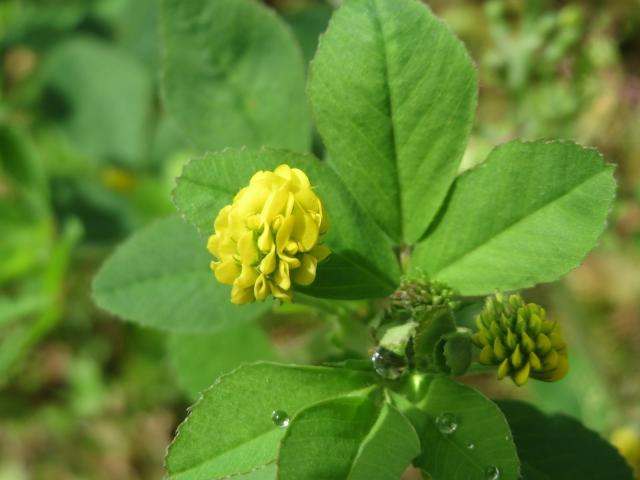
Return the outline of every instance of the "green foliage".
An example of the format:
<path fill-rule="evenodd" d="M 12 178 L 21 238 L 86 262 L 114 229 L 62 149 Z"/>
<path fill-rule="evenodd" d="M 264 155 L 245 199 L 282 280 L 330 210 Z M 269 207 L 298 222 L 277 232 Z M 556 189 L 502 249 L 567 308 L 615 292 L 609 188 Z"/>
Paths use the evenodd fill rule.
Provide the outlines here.
<path fill-rule="evenodd" d="M 149 225 L 126 242 L 105 263 L 93 282 L 96 304 L 132 322 L 169 331 L 168 348 L 178 380 L 192 397 L 221 373 L 242 362 L 275 358 L 260 325 L 251 322 L 271 309 L 272 304 L 230 305 L 228 287 L 218 284 L 207 267 L 212 259 L 205 246 L 218 214 L 258 170 L 272 170 L 283 163 L 306 172 L 332 223 L 323 241 L 332 254 L 318 266 L 315 282 L 296 289 L 309 308 L 286 307 L 273 311 L 264 323 L 277 330 L 285 312 L 294 319 L 314 315 L 323 326 L 322 352 L 300 357 L 331 361 L 332 367 L 307 367 L 260 362 L 246 365 L 221 376 L 200 396 L 169 449 L 166 466 L 170 480 L 259 479 L 398 479 L 410 463 L 431 479 L 559 478 L 552 460 L 547 466 L 533 452 L 527 422 L 539 419 L 544 435 L 570 436 L 566 423 L 546 421 L 529 412 L 518 418 L 507 404 L 504 411 L 482 394 L 450 378 L 467 373 L 472 362 L 471 334 L 457 309 L 471 297 L 553 281 L 578 265 L 597 241 L 605 225 L 615 190 L 613 170 L 597 152 L 569 142 L 511 142 L 495 148 L 482 165 L 457 175 L 473 121 L 478 85 L 476 71 L 462 43 L 417 0 L 347 0 L 331 20 L 309 71 L 309 98 L 327 154 L 324 162 L 307 153 L 311 137 L 303 85 L 305 70 L 297 44 L 278 16 L 252 0 L 162 0 L 161 7 L 164 100 L 168 112 L 202 155 L 185 164 L 174 191 L 174 202 L 185 221 L 175 216 Z M 625 480 L 630 478 L 617 455 L 585 434 L 584 444 Z M 296 25 L 310 21 L 317 30 L 325 18 L 320 10 L 290 19 L 309 56 L 317 35 L 304 36 Z M 370 361 L 355 358 L 371 346 Z M 339 339 L 342 331 L 359 339 Z M 239 260 L 229 254 L 230 269 Z"/>
<path fill-rule="evenodd" d="M 361 210 L 335 173 L 324 164 L 311 156 L 273 149 L 263 149 L 259 151 L 228 149 L 190 162 L 178 179 L 175 194 L 175 203 L 184 216 L 204 234 L 213 233 L 213 221 L 222 207 L 231 203 L 233 197 L 248 181 L 257 170 L 271 170 L 283 163 L 300 168 L 306 172 L 324 203 L 330 218 L 331 226 L 324 242 L 333 252 L 325 263 L 318 266 L 317 278 L 311 286 L 300 289 L 305 293 L 318 297 L 355 299 L 381 297 L 391 292 L 398 281 L 399 271 L 390 240 Z"/>
<path fill-rule="evenodd" d="M 244 366 L 218 379 L 203 395 L 181 427 L 168 453 L 167 466 L 170 480 L 212 480 L 238 474 L 245 474 L 276 461 L 278 445 L 286 430 L 274 424 L 272 417 L 274 411 L 283 411 L 293 419 L 304 408 L 320 401 L 366 389 L 372 382 L 372 374 L 335 368 L 290 366 L 266 363 L 259 363 Z"/>
<path fill-rule="evenodd" d="M 143 156 L 146 136 L 152 104 L 152 85 L 143 67 L 137 62 L 113 46 L 91 38 L 78 37 L 60 44 L 47 60 L 42 76 L 43 87 L 41 99 L 46 115 L 55 118 L 61 132 L 65 138 L 90 158 L 115 161 L 127 165 L 137 165 Z"/>
<path fill-rule="evenodd" d="M 291 148 L 306 151 L 310 142 L 310 124 L 304 94 L 304 69 L 300 50 L 284 23 L 274 14 L 254 0 L 218 0 L 214 2 L 199 0 L 163 0 L 161 14 L 162 35 L 164 47 L 163 70 L 164 94 L 168 110 L 188 137 L 201 149 L 219 149 L 231 146 L 259 147 L 263 145 Z"/>
<path fill-rule="evenodd" d="M 423 377 L 414 377 L 408 381 L 406 397 L 394 397 L 400 410 L 410 419 L 420 437 L 422 444 L 422 453 L 413 463 L 430 474 L 433 479 L 451 479 L 483 478 L 488 469 L 497 468 L 502 479 L 518 479 L 520 464 L 507 422 L 496 405 L 474 389 L 457 383 L 445 376 L 431 375 Z"/>
<path fill-rule="evenodd" d="M 500 401 L 498 403 L 509 423 L 522 465 L 522 474 L 526 480 L 562 480 L 572 478 L 596 478 L 629 479 L 634 478 L 631 469 L 614 447 L 594 432 L 584 427 L 577 421 L 565 415 L 546 415 L 526 403 L 514 401 Z"/>
<path fill-rule="evenodd" d="M 509 290 L 529 287 L 537 283 L 553 281 L 579 265 L 602 233 L 615 191 L 612 166 L 606 164 L 596 150 L 583 148 L 570 142 L 525 142 L 515 141 L 496 148 L 484 164 L 459 177 L 438 220 L 415 250 L 412 266 L 415 271 L 425 271 L 430 275 L 451 285 L 466 295 L 488 294 L 497 289 Z"/>
<path fill-rule="evenodd" d="M 358 396 L 341 397 L 316 404 L 300 412 L 282 440 L 278 458 L 278 478 L 282 480 L 308 478 L 320 479 L 377 480 L 398 480 L 412 459 L 420 453 L 420 444 L 417 434 L 406 418 L 394 407 L 387 403 L 379 403 L 377 396 L 363 394 Z"/>
<path fill-rule="evenodd" d="M 255 304 L 242 308 L 229 304 L 227 288 L 214 281 L 213 275 L 208 268 L 209 258 L 202 240 L 194 229 L 176 216 L 152 223 L 121 246 L 102 267 L 96 276 L 93 285 L 94 298 L 98 306 L 124 318 L 147 326 L 184 332 L 213 331 L 231 327 L 260 315 L 270 308 L 268 303 Z"/>
<path fill-rule="evenodd" d="M 168 351 L 179 383 L 191 398 L 195 399 L 200 392 L 213 383 L 216 378 L 241 364 L 262 360 L 276 360 L 276 354 L 264 332 L 257 323 L 251 322 L 211 334 L 184 334 L 172 333 L 168 339 Z M 0 303 L 0 316 L 2 311 Z"/>
<path fill-rule="evenodd" d="M 394 240 L 410 243 L 419 238 L 435 215 L 455 176 L 470 130 L 476 105 L 477 85 L 475 69 L 462 43 L 418 1 L 410 0 L 391 3 L 385 0 L 351 0 L 335 13 L 312 64 L 309 86 L 309 93 L 319 130 L 326 144 L 330 163 L 364 207 Z"/>

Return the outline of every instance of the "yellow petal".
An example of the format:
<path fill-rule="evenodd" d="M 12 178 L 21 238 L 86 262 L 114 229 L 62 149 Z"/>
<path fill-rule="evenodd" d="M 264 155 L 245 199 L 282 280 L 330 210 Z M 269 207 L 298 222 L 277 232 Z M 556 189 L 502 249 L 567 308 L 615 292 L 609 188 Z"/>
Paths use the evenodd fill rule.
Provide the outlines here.
<path fill-rule="evenodd" d="M 282 164 L 275 168 L 276 169 L 272 172 L 282 178 L 286 180 L 291 180 L 293 175 L 292 170 L 287 164 Z"/>
<path fill-rule="evenodd" d="M 214 223 L 214 227 L 215 231 L 223 230 L 227 227 L 228 223 L 228 217 L 232 207 L 231 205 L 227 205 L 221 209 Z"/>
<path fill-rule="evenodd" d="M 271 192 L 265 203 L 261 214 L 264 222 L 271 223 L 277 214 L 282 214 L 286 206 L 289 193 L 287 189 L 281 187 L 281 189 Z"/>
<path fill-rule="evenodd" d="M 254 239 L 254 233 L 251 231 L 246 231 L 240 238 L 237 245 L 238 253 L 240 257 L 242 264 L 252 265 L 258 261 L 259 252 Z"/>
<path fill-rule="evenodd" d="M 264 253 L 271 251 L 273 247 L 273 238 L 271 234 L 271 230 L 269 224 L 265 222 L 263 231 L 259 236 L 257 244 L 259 249 Z"/>
<path fill-rule="evenodd" d="M 322 262 L 325 259 L 330 255 L 331 251 L 329 248 L 324 245 L 316 245 L 310 252 L 310 254 L 317 258 L 318 263 Z"/>
<path fill-rule="evenodd" d="M 290 237 L 293 231 L 294 226 L 295 222 L 295 218 L 290 215 L 284 219 L 277 232 L 276 237 L 276 243 L 278 254 L 284 251 L 289 242 Z"/>
<path fill-rule="evenodd" d="M 286 262 L 288 265 L 290 270 L 293 270 L 299 268 L 301 264 L 300 260 L 296 257 L 287 255 L 283 253 L 278 255 L 279 260 L 282 262 Z"/>
<path fill-rule="evenodd" d="M 289 266 L 287 262 L 282 261 L 278 263 L 278 267 L 274 276 L 274 281 L 276 285 L 280 288 L 284 290 L 289 290 L 291 287 L 291 282 L 289 270 Z"/>
<path fill-rule="evenodd" d="M 232 288 L 231 295 L 231 303 L 236 304 L 243 304 L 251 302 L 255 299 L 254 294 L 252 288 L 243 288 L 238 286 L 234 284 Z"/>
<path fill-rule="evenodd" d="M 296 180 L 296 183 L 301 187 L 306 188 L 310 187 L 310 183 L 308 178 L 306 174 L 301 170 L 296 168 L 292 168 L 294 169 L 291 169 L 292 173 Z"/>
<path fill-rule="evenodd" d="M 270 291 L 274 298 L 278 299 L 282 302 L 291 302 L 292 296 L 291 290 L 284 290 L 280 288 L 272 282 L 269 282 Z"/>
<path fill-rule="evenodd" d="M 321 222 L 319 228 L 320 235 L 324 235 L 328 230 L 330 226 L 330 221 L 329 217 L 324 209 L 322 202 L 319 202 L 320 208 Z"/>
<path fill-rule="evenodd" d="M 212 265 L 213 270 L 218 281 L 225 284 L 233 284 L 234 280 L 240 273 L 240 266 L 233 260 L 226 260 L 221 262 L 214 262 Z"/>
<path fill-rule="evenodd" d="M 316 258 L 311 255 L 303 254 L 300 267 L 294 270 L 293 280 L 298 284 L 303 285 L 309 285 L 315 280 L 316 272 L 317 262 Z"/>
<path fill-rule="evenodd" d="M 248 288 L 252 287 L 255 283 L 259 274 L 253 266 L 249 265 L 243 264 L 241 268 L 241 272 L 234 283 L 234 286 L 237 285 L 242 288 Z"/>
<path fill-rule="evenodd" d="M 260 272 L 265 275 L 269 275 L 275 270 L 276 266 L 276 261 L 277 257 L 276 255 L 275 248 L 272 249 L 262 260 L 259 267 Z"/>
<path fill-rule="evenodd" d="M 304 214 L 302 217 L 302 222 L 296 222 L 294 230 L 294 237 L 299 243 L 300 250 L 304 252 L 310 251 L 317 243 L 319 231 L 318 226 L 308 214 Z"/>
<path fill-rule="evenodd" d="M 255 283 L 254 288 L 254 295 L 257 300 L 264 300 L 268 294 L 270 290 L 267 281 L 266 277 L 260 274 Z"/>

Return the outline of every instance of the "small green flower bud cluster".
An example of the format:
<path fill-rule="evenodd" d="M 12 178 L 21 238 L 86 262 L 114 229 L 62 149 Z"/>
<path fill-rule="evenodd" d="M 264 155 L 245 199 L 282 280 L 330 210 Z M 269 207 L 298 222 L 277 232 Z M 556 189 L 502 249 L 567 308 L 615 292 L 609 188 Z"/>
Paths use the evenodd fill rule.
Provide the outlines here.
<path fill-rule="evenodd" d="M 483 311 L 475 318 L 479 331 L 472 336 L 473 343 L 480 349 L 479 360 L 481 364 L 498 366 L 498 378 L 511 377 L 516 384 L 520 386 L 526 383 L 529 377 L 545 381 L 555 381 L 564 377 L 568 370 L 567 347 L 561 335 L 559 325 L 546 319 L 546 311 L 535 303 L 526 304 L 518 293 L 507 297 L 499 293 L 492 297 L 487 297 Z"/>
<path fill-rule="evenodd" d="M 436 281 L 432 282 L 414 279 L 415 280 L 403 280 L 398 288 L 389 298 L 390 303 L 388 310 L 388 315 L 397 319 L 407 319 L 420 317 L 434 308 L 446 306 L 455 311 L 460 305 L 455 292 L 442 283 Z"/>

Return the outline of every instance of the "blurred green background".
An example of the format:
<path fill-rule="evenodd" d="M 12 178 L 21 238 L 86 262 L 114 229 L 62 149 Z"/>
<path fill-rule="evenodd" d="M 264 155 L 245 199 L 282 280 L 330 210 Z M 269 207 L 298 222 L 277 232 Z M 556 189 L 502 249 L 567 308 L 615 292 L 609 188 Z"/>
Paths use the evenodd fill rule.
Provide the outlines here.
<path fill-rule="evenodd" d="M 162 479 L 164 451 L 199 386 L 175 375 L 164 334 L 124 323 L 96 309 L 90 297 L 91 280 L 102 261 L 126 236 L 155 218 L 171 213 L 171 189 L 185 159 L 201 153 L 191 147 L 164 114 L 159 89 L 160 42 L 157 26 L 158 6 L 156 0 L 0 0 L 0 480 L 45 479 Z M 468 380 L 492 396 L 528 399 L 547 411 L 565 411 L 617 443 L 640 469 L 640 0 L 578 1 L 524 0 L 434 0 L 428 3 L 466 43 L 480 71 L 480 97 L 477 121 L 462 167 L 466 169 L 483 160 L 493 145 L 515 138 L 570 138 L 601 150 L 607 159 L 617 165 L 618 197 L 606 235 L 584 264 L 559 283 L 538 287 L 527 295 L 548 307 L 550 315 L 562 322 L 570 343 L 571 369 L 567 378 L 558 384 L 531 383 L 524 389 L 478 376 Z M 350 325 L 331 325 L 293 309 L 287 322 L 264 320 L 263 326 L 280 359 L 310 363 L 330 356 L 336 340 L 348 347 Z M 336 4 L 307 0 L 268 1 L 292 28 L 308 61 L 313 55 L 317 40 Z M 206 358 L 191 360 L 196 369 L 209 362 L 214 373 L 234 365 L 219 351 Z M 263 347 L 256 338 L 256 351 Z"/>

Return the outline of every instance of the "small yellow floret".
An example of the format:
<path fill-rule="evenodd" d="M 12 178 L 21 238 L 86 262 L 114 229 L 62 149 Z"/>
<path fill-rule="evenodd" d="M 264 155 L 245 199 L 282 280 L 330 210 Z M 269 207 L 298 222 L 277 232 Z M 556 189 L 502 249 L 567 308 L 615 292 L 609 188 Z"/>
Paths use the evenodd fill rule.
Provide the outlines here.
<path fill-rule="evenodd" d="M 315 280 L 317 264 L 329 255 L 329 249 L 320 243 L 329 226 L 329 221 L 321 201 L 314 192 L 304 171 L 281 164 L 273 171 L 259 171 L 251 178 L 250 183 L 236 194 L 232 204 L 224 207 L 219 213 L 214 224 L 214 234 L 209 237 L 208 249 L 218 259 L 210 263 L 218 282 L 232 285 L 231 303 L 242 304 L 257 300 L 263 300 L 270 295 L 282 301 L 292 301 L 292 284 L 309 285 Z"/>

